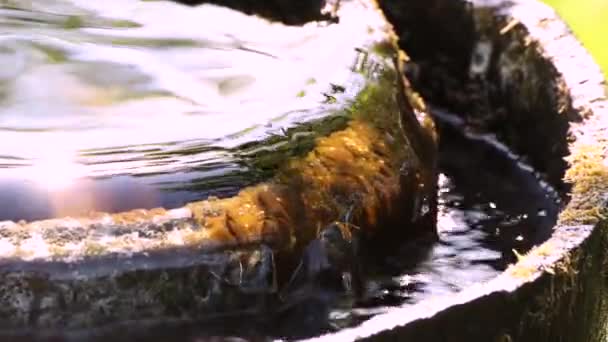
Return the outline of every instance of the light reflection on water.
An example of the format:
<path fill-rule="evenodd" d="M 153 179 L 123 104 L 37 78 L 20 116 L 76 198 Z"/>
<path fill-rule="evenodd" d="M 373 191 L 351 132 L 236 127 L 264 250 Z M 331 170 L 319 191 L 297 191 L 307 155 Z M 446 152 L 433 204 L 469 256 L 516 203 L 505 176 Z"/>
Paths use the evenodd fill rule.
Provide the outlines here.
<path fill-rule="evenodd" d="M 52 0 L 10 1 L 0 1 L 0 63 L 4 66 L 0 71 L 0 220 L 39 219 L 51 216 L 84 213 L 90 210 L 121 210 L 157 206 L 174 207 L 213 195 L 230 195 L 246 185 L 268 176 L 269 167 L 263 172 L 252 167 L 252 161 L 241 148 L 246 145 L 253 152 L 251 143 L 284 135 L 287 129 L 297 124 L 321 119 L 360 89 L 361 77 L 350 72 L 357 33 L 365 28 L 352 19 L 324 27 L 313 23 L 302 26 L 287 26 L 213 5 L 191 7 L 167 1 L 111 0 Z M 335 94 L 339 103 L 322 105 L 331 83 L 347 86 L 345 94 Z M 270 154 L 278 142 L 276 138 L 267 149 Z"/>

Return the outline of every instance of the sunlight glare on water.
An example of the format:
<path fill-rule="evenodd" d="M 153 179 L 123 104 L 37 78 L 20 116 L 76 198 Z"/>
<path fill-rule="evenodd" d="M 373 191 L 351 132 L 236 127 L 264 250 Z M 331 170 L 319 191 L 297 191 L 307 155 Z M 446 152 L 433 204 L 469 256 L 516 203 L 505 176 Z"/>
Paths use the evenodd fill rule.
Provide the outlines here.
<path fill-rule="evenodd" d="M 350 69 L 357 35 L 367 34 L 354 13 L 338 24 L 327 26 L 310 23 L 303 26 L 288 26 L 226 8 L 208 4 L 192 7 L 168 1 L 115 0 L 99 1 L 77 0 L 33 0 L 29 1 L 0 1 L 0 61 L 3 66 L 0 75 L 0 220 L 40 219 L 59 215 L 52 211 L 53 193 L 62 190 L 66 207 L 72 207 L 91 193 L 113 200 L 131 195 L 134 190 L 155 194 L 152 200 L 142 195 L 136 200 L 83 209 L 71 214 L 82 214 L 92 210 L 125 210 L 148 206 L 178 207 L 190 201 L 214 195 L 227 196 L 262 177 L 243 156 L 239 147 L 253 143 L 263 144 L 263 139 L 282 134 L 289 128 L 326 117 L 328 105 L 322 105 L 330 84 L 349 85 L 347 92 L 356 92 L 362 81 Z"/>
<path fill-rule="evenodd" d="M 24 170 L 25 178 L 36 182 L 38 186 L 51 191 L 64 189 L 75 182 L 79 178 L 85 175 L 82 165 L 75 162 L 71 157 L 71 155 L 59 152 L 54 154 L 52 153 L 46 155 L 44 159 L 37 162 Z"/>

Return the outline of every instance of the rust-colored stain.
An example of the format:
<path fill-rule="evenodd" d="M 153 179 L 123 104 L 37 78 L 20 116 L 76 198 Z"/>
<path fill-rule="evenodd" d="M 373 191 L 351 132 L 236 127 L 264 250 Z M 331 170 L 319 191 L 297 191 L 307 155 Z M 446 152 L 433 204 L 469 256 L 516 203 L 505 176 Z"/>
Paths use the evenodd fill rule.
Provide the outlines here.
<path fill-rule="evenodd" d="M 289 161 L 271 182 L 243 189 L 237 196 L 225 199 L 195 202 L 187 206 L 203 229 L 191 235 L 189 243 L 196 244 L 208 239 L 230 243 L 244 243 L 270 239 L 283 248 L 288 248 L 292 242 L 300 240 L 308 241 L 316 236 L 318 227 L 325 226 L 351 211 L 353 222 L 367 229 L 375 228 L 380 210 L 390 211 L 400 192 L 400 179 L 393 166 L 392 155 L 380 132 L 367 123 L 355 119 L 346 129 L 318 139 L 316 148 L 304 157 Z"/>

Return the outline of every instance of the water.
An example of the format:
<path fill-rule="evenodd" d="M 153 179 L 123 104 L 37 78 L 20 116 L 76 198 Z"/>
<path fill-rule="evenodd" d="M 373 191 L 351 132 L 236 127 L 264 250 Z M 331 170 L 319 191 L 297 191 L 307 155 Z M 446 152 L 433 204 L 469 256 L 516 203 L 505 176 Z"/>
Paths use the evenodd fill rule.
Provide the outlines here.
<path fill-rule="evenodd" d="M 74 0 L 0 1 L 0 61 L 5 67 L 0 70 L 0 220 L 30 220 L 89 210 L 117 211 L 140 207 L 176 207 L 210 195 L 225 196 L 268 175 L 257 170 L 248 158 L 268 146 L 251 143 L 292 126 L 297 121 L 318 119 L 320 85 L 345 77 L 344 71 L 320 67 L 329 54 L 335 59 L 340 46 L 319 53 L 308 38 L 318 35 L 316 27 L 288 30 L 241 18 L 238 13 L 216 8 L 208 15 L 184 6 L 161 1 L 109 0 L 101 2 Z M 238 336 L 256 340 L 305 338 L 351 326 L 394 307 L 411 305 L 433 296 L 453 293 L 497 275 L 516 259 L 514 250 L 520 254 L 549 237 L 559 207 L 552 189 L 528 166 L 489 136 L 463 136 L 456 117 L 444 114 L 440 158 L 440 181 L 439 241 L 420 240 L 406 243 L 397 251 L 359 261 L 368 270 L 362 293 L 357 296 L 320 283 L 306 290 L 276 312 L 229 317 L 191 324 L 174 322 L 131 330 L 114 327 L 105 330 L 78 332 L 70 336 L 76 338 L 112 335 L 112 339 L 162 341 L 202 341 L 219 336 Z M 310 56 L 317 82 L 310 82 L 311 70 L 298 71 L 289 68 L 305 51 L 314 51 L 320 56 Z M 251 24 L 252 30 L 227 31 L 217 32 L 219 18 Z M 291 99 L 285 104 L 267 100 L 281 97 Z M 263 86 L 283 81 L 280 95 L 276 87 Z M 243 32 L 257 32 L 257 36 L 242 37 Z M 308 96 L 297 96 L 305 86 Z M 283 39 L 273 34 L 285 31 Z"/>
<path fill-rule="evenodd" d="M 122 211 L 135 208 L 178 207 L 188 202 L 213 196 L 230 196 L 243 187 L 269 177 L 270 164 L 261 169 L 254 162 L 263 153 L 269 154 L 276 163 L 285 158 L 284 150 L 272 155 L 283 146 L 313 139 L 315 134 L 297 134 L 289 130 L 302 123 L 327 119 L 327 113 L 355 94 L 363 83 L 362 76 L 352 72 L 353 52 L 365 28 L 354 20 L 328 25 L 287 26 L 210 4 L 192 7 L 168 1 L 111 0 L 101 2 L 85 0 L 1 0 L 0 5 L 0 129 L 0 220 L 33 220 L 59 216 L 86 214 L 90 211 Z M 344 85 L 344 91 L 335 94 L 330 84 Z M 323 93 L 333 94 L 336 103 L 327 103 Z M 329 122 L 324 127 L 340 124 Z"/>

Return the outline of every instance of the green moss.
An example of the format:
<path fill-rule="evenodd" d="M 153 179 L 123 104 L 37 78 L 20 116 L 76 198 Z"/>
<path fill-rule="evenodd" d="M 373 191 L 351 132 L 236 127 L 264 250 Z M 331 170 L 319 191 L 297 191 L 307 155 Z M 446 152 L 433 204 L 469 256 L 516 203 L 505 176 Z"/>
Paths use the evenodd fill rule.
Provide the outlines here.
<path fill-rule="evenodd" d="M 596 223 L 600 220 L 608 218 L 608 209 L 605 202 L 605 196 L 608 192 L 608 166 L 604 163 L 605 153 L 604 146 L 598 145 L 588 145 L 578 146 L 567 159 L 571 166 L 567 171 L 565 177 L 565 181 L 572 184 L 572 198 L 568 206 L 560 215 L 559 220 L 561 224 L 569 225 L 582 224 L 592 224 Z"/>
<path fill-rule="evenodd" d="M 317 82 L 315 78 L 309 78 L 306 82 L 307 85 L 312 85 L 316 83 Z"/>
<path fill-rule="evenodd" d="M 303 90 L 299 91 L 296 95 L 296 97 L 301 98 L 305 96 L 306 94 L 307 93 Z"/>
<path fill-rule="evenodd" d="M 396 49 L 392 42 L 388 41 L 384 41 L 375 44 L 371 47 L 370 51 L 375 54 L 381 57 L 390 58 L 392 58 L 396 53 Z"/>
<path fill-rule="evenodd" d="M 363 89 L 350 108 L 355 118 L 359 118 L 371 123 L 380 130 L 393 134 L 401 127 L 399 120 L 400 107 L 395 99 L 396 75 L 395 71 L 386 69 L 379 77 L 378 82 L 370 83 Z M 398 139 L 402 134 L 394 134 Z"/>
<path fill-rule="evenodd" d="M 285 160 L 291 158 L 304 155 L 314 148 L 316 139 L 319 137 L 326 136 L 334 132 L 345 128 L 347 123 L 350 119 L 348 115 L 341 115 L 341 113 L 336 113 L 325 118 L 315 121 L 302 124 L 290 129 L 283 131 L 283 134 L 278 134 L 258 142 L 237 147 L 233 152 L 238 155 L 252 172 L 250 176 L 257 180 L 261 180 L 270 177 Z"/>

